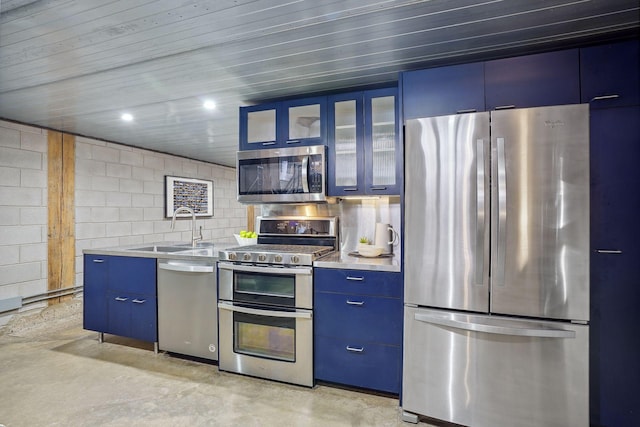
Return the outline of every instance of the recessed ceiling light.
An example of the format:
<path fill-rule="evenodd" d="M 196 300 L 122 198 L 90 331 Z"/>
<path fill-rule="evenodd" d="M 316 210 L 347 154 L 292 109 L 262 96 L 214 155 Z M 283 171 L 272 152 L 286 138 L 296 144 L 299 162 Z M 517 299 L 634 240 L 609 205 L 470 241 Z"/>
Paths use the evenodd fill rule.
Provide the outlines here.
<path fill-rule="evenodd" d="M 121 119 L 125 121 L 131 121 L 133 120 L 133 116 L 129 113 L 125 113 L 121 115 Z"/>
<path fill-rule="evenodd" d="M 205 109 L 212 110 L 216 108 L 216 105 L 214 101 L 208 100 L 203 103 L 203 106 Z"/>

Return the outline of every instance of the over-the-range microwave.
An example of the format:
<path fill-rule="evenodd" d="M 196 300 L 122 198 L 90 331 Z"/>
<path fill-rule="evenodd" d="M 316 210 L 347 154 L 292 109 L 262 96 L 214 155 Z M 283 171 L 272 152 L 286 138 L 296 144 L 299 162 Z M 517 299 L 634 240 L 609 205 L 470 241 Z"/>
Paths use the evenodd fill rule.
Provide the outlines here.
<path fill-rule="evenodd" d="M 292 147 L 256 150 L 238 151 L 237 156 L 237 188 L 238 192 L 237 201 L 245 203 L 290 203 L 326 201 L 326 146 L 304 146 L 302 147 Z"/>

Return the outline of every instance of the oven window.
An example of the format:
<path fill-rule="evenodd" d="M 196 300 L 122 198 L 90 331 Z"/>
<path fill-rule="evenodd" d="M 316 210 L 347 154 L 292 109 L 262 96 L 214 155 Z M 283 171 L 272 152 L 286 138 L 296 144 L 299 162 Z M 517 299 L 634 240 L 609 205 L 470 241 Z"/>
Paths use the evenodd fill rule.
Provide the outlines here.
<path fill-rule="evenodd" d="M 286 298 L 295 299 L 295 275 L 291 274 L 283 274 L 281 275 L 249 272 L 241 272 L 235 271 L 234 293 L 260 295 L 269 297 Z"/>
<path fill-rule="evenodd" d="M 237 353 L 289 362 L 295 362 L 295 331 L 296 319 L 292 318 L 282 318 L 234 312 L 234 352 Z"/>

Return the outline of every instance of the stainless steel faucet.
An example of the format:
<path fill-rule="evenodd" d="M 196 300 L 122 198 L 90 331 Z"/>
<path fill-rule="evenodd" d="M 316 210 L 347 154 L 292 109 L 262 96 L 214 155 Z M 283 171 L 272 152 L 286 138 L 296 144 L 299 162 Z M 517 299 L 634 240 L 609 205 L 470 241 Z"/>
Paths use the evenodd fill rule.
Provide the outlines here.
<path fill-rule="evenodd" d="M 192 214 L 192 240 L 191 244 L 194 249 L 197 245 L 196 242 L 203 239 L 202 234 L 202 226 L 200 229 L 199 234 L 200 235 L 196 236 L 196 218 L 194 210 L 190 208 L 185 206 L 181 206 L 176 209 L 173 214 L 171 225 L 171 230 L 174 230 L 177 214 L 183 212 Z"/>

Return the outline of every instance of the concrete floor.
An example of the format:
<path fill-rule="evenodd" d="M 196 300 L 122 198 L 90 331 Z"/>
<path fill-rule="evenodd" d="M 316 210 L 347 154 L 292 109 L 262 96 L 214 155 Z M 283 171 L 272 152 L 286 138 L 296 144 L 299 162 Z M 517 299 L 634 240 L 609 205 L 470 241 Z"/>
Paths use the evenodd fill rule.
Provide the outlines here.
<path fill-rule="evenodd" d="M 81 301 L 76 300 L 48 308 L 38 315 L 19 318 L 5 326 L 0 333 L 0 424 L 7 427 L 36 426 L 334 426 L 413 426 L 401 421 L 397 399 L 320 385 L 312 389 L 217 371 L 217 366 L 153 352 L 149 344 L 106 334 L 104 343 L 98 343 L 98 333 L 82 330 Z"/>

